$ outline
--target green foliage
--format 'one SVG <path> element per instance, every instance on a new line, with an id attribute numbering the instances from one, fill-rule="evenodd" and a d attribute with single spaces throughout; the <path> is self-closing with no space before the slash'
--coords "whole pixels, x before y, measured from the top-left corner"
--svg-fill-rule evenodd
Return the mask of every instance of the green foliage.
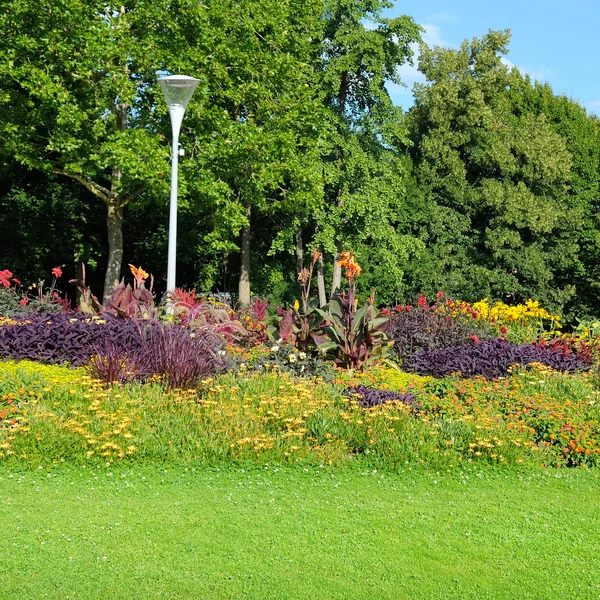
<path id="1" fill-rule="evenodd" d="M 419 271 L 428 289 L 438 288 L 468 300 L 489 296 L 517 300 L 536 298 L 553 309 L 560 309 L 573 297 L 574 287 L 563 275 L 579 268 L 576 228 L 583 213 L 569 201 L 568 192 L 572 177 L 572 160 L 564 139 L 553 131 L 544 115 L 514 111 L 507 92 L 514 78 L 500 59 L 507 53 L 509 32 L 490 32 L 481 39 L 463 43 L 459 50 L 423 47 L 419 66 L 428 81 L 415 87 L 416 103 L 409 116 L 414 158 L 420 183 L 431 201 L 430 218 L 427 235 L 428 253 Z"/>
<path id="2" fill-rule="evenodd" d="M 327 323 L 323 328 L 323 332 L 329 339 L 318 344 L 319 349 L 323 352 L 334 352 L 336 365 L 346 369 L 362 369 L 370 366 L 387 357 L 394 345 L 394 339 L 390 340 L 384 332 L 384 328 L 390 317 L 376 314 L 374 306 L 374 292 L 359 309 L 354 289 L 352 285 L 348 293 L 335 292 L 325 310 L 315 309 Z"/>

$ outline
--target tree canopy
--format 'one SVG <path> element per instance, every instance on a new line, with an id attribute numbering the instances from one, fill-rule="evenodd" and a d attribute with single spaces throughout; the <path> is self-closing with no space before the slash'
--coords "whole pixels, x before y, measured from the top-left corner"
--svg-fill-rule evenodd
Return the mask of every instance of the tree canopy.
<path id="1" fill-rule="evenodd" d="M 386 0 L 211 0 L 122 0 L 8 0 L 0 18 L 0 207 L 0 264 L 19 271 L 22 279 L 42 277 L 58 262 L 74 275 L 78 264 L 86 262 L 93 285 L 107 297 L 123 275 L 123 263 L 142 264 L 155 274 L 159 291 L 165 287 L 169 185 L 170 127 L 166 106 L 156 82 L 163 73 L 185 73 L 201 80 L 184 119 L 181 142 L 187 153 L 180 163 L 178 284 L 204 291 L 226 291 L 247 304 L 252 294 L 269 295 L 275 302 L 292 301 L 297 294 L 296 273 L 307 247 L 318 246 L 325 258 L 318 271 L 322 297 L 341 285 L 337 256 L 344 250 L 354 250 L 364 269 L 361 292 L 367 294 L 376 286 L 381 303 L 403 302 L 421 292 L 431 295 L 439 291 L 469 300 L 484 298 L 520 301 L 531 297 L 572 317 L 599 313 L 599 261 L 600 121 L 572 100 L 506 66 L 511 32 L 493 30 L 454 49 L 427 46 L 420 41 L 421 29 L 410 16 L 385 19 Z M 415 105 L 407 112 L 391 103 L 388 84 L 399 83 L 398 66 L 415 61 L 414 45 L 421 45 L 418 66 L 426 80 L 414 87 Z"/>

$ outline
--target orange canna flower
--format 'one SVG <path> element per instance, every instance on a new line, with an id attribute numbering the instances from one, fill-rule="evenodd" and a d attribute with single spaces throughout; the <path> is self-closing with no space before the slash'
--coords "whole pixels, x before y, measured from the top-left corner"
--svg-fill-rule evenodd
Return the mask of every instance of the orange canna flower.
<path id="1" fill-rule="evenodd" d="M 353 259 L 354 252 L 352 251 L 344 251 L 346 252 L 341 252 L 340 255 L 341 259 L 337 262 L 338 265 L 342 267 L 347 267 L 350 262 L 354 262 L 354 257 Z"/>
<path id="2" fill-rule="evenodd" d="M 136 280 L 144 282 L 149 276 L 149 274 L 143 270 L 141 266 L 137 268 L 133 265 L 129 264 L 129 265 L 131 272 Z"/>
<path id="3" fill-rule="evenodd" d="M 341 260 L 336 263 L 340 266 L 346 268 L 346 276 L 349 281 L 355 280 L 353 279 L 362 273 L 362 269 L 359 264 L 355 261 L 354 256 L 354 252 L 350 251 L 340 253 Z"/>

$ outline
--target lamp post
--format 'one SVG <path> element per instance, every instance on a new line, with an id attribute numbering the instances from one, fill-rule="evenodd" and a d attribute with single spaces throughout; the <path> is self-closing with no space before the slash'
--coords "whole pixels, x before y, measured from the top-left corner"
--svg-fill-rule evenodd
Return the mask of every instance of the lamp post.
<path id="1" fill-rule="evenodd" d="M 167 292 L 173 292 L 175 288 L 176 274 L 177 213 L 178 162 L 180 153 L 179 146 L 179 135 L 182 122 L 189 101 L 198 84 L 199 80 L 192 77 L 180 75 L 173 75 L 158 79 L 161 88 L 168 106 L 172 128 L 172 166 L 168 247 Z"/>

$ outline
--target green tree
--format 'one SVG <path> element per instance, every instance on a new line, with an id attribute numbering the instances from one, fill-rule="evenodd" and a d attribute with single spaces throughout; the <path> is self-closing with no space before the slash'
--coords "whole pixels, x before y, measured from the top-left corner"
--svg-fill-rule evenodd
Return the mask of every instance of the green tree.
<path id="1" fill-rule="evenodd" d="M 403 208 L 399 199 L 404 197 L 402 180 L 407 174 L 405 154 L 401 147 L 406 141 L 407 133 L 401 109 L 393 105 L 386 87 L 390 82 L 401 84 L 396 68 L 412 59 L 412 44 L 419 41 L 421 29 L 408 15 L 388 20 L 382 17 L 382 11 L 393 4 L 384 0 L 328 0 L 323 18 L 323 32 L 315 57 L 317 81 L 331 120 L 331 134 L 324 160 L 325 195 L 322 207 L 316 214 L 315 238 L 333 259 L 332 291 L 340 287 L 341 270 L 335 259 L 345 244 L 354 246 L 359 260 L 366 260 L 367 248 L 381 243 L 378 261 L 390 280 L 401 279 L 408 254 L 419 245 L 408 233 L 397 228 Z"/>
<path id="2" fill-rule="evenodd" d="M 430 209 L 429 223 L 425 235 L 428 251 L 418 270 L 429 294 L 437 288 L 472 300 L 484 296 L 517 300 L 533 296 L 556 310 L 562 308 L 574 293 L 573 285 L 561 276 L 578 268 L 578 245 L 575 231 L 582 212 L 568 200 L 572 160 L 563 138 L 553 131 L 544 115 L 513 110 L 508 92 L 513 78 L 501 59 L 506 54 L 510 36 L 509 31 L 491 31 L 482 38 L 464 42 L 458 50 L 424 47 L 420 57 L 420 69 L 426 77 L 427 83 L 415 86 L 415 107 L 410 111 L 409 120 L 419 183 L 425 191 Z"/>
<path id="3" fill-rule="evenodd" d="M 8 0 L 0 17 L 0 116 L 1 154 L 10 156 L 26 167 L 77 181 L 91 194 L 103 202 L 107 210 L 108 256 L 103 297 L 109 296 L 119 280 L 123 255 L 122 227 L 125 207 L 150 187 L 155 189 L 166 182 L 168 150 L 148 121 L 154 99 L 151 88 L 163 63 L 156 39 L 158 27 L 148 29 L 143 25 L 157 12 L 151 2 L 102 2 L 91 0 L 63 0 L 17 1 Z"/>
<path id="4" fill-rule="evenodd" d="M 572 158 L 571 182 L 567 202 L 582 215 L 577 225 L 578 243 L 580 247 L 578 268 L 565 271 L 560 279 L 575 285 L 576 295 L 568 305 L 571 311 L 580 315 L 597 315 L 600 311 L 600 224 L 599 216 L 600 180 L 600 120 L 594 114 L 587 114 L 586 110 L 575 101 L 565 96 L 555 95 L 550 85 L 546 83 L 533 82 L 530 77 L 514 69 L 511 73 L 509 96 L 513 112 L 518 116 L 529 114 L 544 115 L 551 129 L 562 137 Z"/>

